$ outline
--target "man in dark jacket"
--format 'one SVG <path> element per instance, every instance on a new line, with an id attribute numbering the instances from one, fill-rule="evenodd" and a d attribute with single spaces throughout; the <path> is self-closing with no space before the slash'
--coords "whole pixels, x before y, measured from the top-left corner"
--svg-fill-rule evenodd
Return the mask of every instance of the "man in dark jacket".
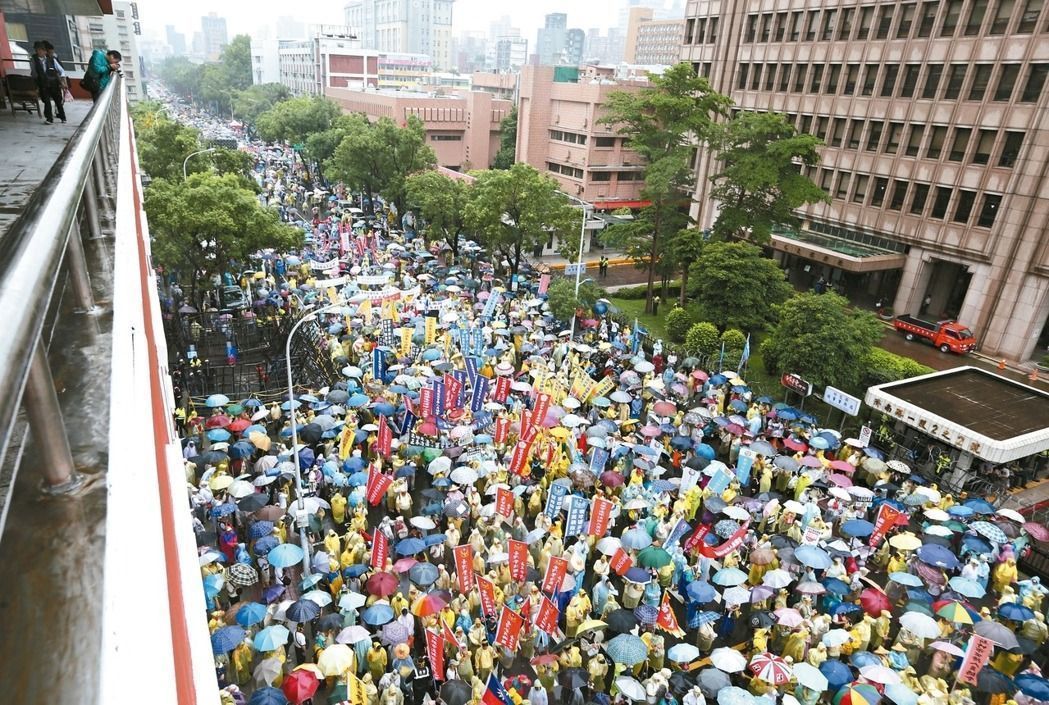
<path id="1" fill-rule="evenodd" d="M 65 72 L 54 53 L 54 47 L 48 41 L 39 41 L 34 44 L 35 53 L 31 59 L 31 74 L 36 83 L 39 95 L 44 105 L 45 122 L 52 125 L 55 115 L 65 124 L 66 120 L 63 103 L 63 82 L 65 78 Z M 51 106 L 54 102 L 54 112 Z"/>

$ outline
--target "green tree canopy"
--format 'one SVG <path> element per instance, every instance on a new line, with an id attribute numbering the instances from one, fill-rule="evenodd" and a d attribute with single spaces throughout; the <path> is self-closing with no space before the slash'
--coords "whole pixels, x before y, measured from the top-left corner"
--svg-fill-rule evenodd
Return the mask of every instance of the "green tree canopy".
<path id="1" fill-rule="evenodd" d="M 488 170 L 474 173 L 477 179 L 470 193 L 466 208 L 466 222 L 471 230 L 479 235 L 491 253 L 500 253 L 509 262 L 511 275 L 517 275 L 523 253 L 543 245 L 552 234 L 560 239 L 562 255 L 574 259 L 579 240 L 580 214 L 560 192 L 555 181 L 524 163 L 517 163 L 507 170 Z"/>
<path id="2" fill-rule="evenodd" d="M 847 299 L 837 294 L 802 293 L 793 297 L 778 307 L 779 321 L 761 345 L 765 366 L 770 373 L 790 372 L 799 374 L 818 388 L 830 385 L 847 390 L 856 391 L 864 373 L 863 366 L 873 347 L 884 333 L 884 329 L 875 316 L 869 312 L 850 309 Z"/>
<path id="3" fill-rule="evenodd" d="M 181 180 L 183 162 L 187 156 L 201 149 L 198 132 L 194 129 L 173 121 L 164 114 L 145 113 L 136 124 L 137 143 L 141 168 L 154 179 Z M 206 171 L 210 165 L 204 154 L 190 160 L 186 167 L 188 172 Z"/>
<path id="4" fill-rule="evenodd" d="M 574 280 L 557 276 L 550 284 L 547 291 L 549 309 L 556 319 L 563 322 L 570 322 L 578 310 L 582 310 L 584 314 L 592 310 L 597 300 L 605 295 L 605 291 L 591 281 L 581 282 L 578 294 L 576 297 Z"/>
<path id="5" fill-rule="evenodd" d="M 492 168 L 497 169 L 509 169 L 516 160 L 516 143 L 518 123 L 518 114 L 516 104 L 508 115 L 500 124 L 500 147 L 495 157 Z"/>
<path id="6" fill-rule="evenodd" d="M 454 256 L 458 259 L 459 249 L 459 238 L 465 230 L 465 211 L 469 187 L 466 182 L 448 177 L 434 170 L 425 170 L 409 176 L 406 182 L 408 205 L 418 209 L 419 214 L 425 223 L 425 235 L 428 240 L 443 239 L 449 246 Z"/>
<path id="7" fill-rule="evenodd" d="M 235 35 L 223 50 L 219 62 L 222 66 L 230 88 L 236 91 L 244 91 L 253 85 L 251 55 L 250 38 L 247 34 Z"/>
<path id="8" fill-rule="evenodd" d="M 221 273 L 232 260 L 244 261 L 260 249 L 269 248 L 285 251 L 301 245 L 303 236 L 301 231 L 281 223 L 275 210 L 262 207 L 253 193 L 243 188 L 238 177 L 233 174 L 192 174 L 187 181 L 162 179 L 154 180 L 147 191 L 144 204 L 153 238 L 152 253 L 155 262 L 169 269 L 186 272 Z"/>
<path id="9" fill-rule="evenodd" d="M 186 99 L 195 99 L 199 96 L 201 81 L 201 66 L 192 63 L 184 56 L 173 56 L 165 59 L 160 66 L 158 74 L 167 86 L 177 94 Z"/>
<path id="10" fill-rule="evenodd" d="M 262 139 L 273 142 L 286 141 L 304 144 L 310 135 L 328 130 L 341 111 L 337 104 L 326 98 L 315 96 L 303 96 L 277 103 L 270 109 L 257 118 L 256 127 Z"/>
<path id="11" fill-rule="evenodd" d="M 285 85 L 277 83 L 270 83 L 266 84 L 253 85 L 244 90 L 237 93 L 234 102 L 235 114 L 236 118 L 245 123 L 254 125 L 262 114 L 269 110 L 276 104 L 290 98 L 290 92 Z"/>
<path id="12" fill-rule="evenodd" d="M 764 256 L 757 246 L 744 242 L 707 242 L 691 266 L 691 293 L 700 309 L 700 317 L 713 323 L 721 330 L 736 328 L 749 332 L 760 330 L 775 320 L 775 306 L 784 302 L 794 293 L 783 272 L 775 261 Z"/>
<path id="13" fill-rule="evenodd" d="M 816 136 L 798 133 L 792 123 L 780 113 L 742 111 L 719 127 L 714 136 L 713 145 L 722 170 L 710 178 L 714 184 L 710 196 L 721 204 L 713 230 L 716 236 L 725 239 L 750 239 L 760 244 L 768 241 L 772 231 L 776 226 L 797 224 L 798 219 L 793 210 L 809 203 L 825 201 L 829 198 L 821 188 L 800 172 L 799 164 L 813 165 L 819 162 L 818 147 L 823 143 Z"/>

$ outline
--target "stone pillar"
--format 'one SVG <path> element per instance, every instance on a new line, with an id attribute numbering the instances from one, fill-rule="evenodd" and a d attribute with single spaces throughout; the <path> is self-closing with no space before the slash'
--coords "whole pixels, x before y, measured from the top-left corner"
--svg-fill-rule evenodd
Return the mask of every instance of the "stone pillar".
<path id="1" fill-rule="evenodd" d="M 893 309 L 896 315 L 909 314 L 918 314 L 932 270 L 932 261 L 926 259 L 926 253 L 922 248 L 912 247 L 906 261 L 893 305 Z"/>

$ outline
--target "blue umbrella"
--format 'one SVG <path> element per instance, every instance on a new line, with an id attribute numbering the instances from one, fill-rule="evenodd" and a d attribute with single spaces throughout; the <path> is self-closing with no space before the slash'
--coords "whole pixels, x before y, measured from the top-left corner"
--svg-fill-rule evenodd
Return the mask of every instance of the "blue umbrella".
<path id="1" fill-rule="evenodd" d="M 279 600 L 286 590 L 286 587 L 282 585 L 271 585 L 263 588 L 263 598 L 267 604 L 271 604 Z"/>
<path id="2" fill-rule="evenodd" d="M 440 544 L 446 540 L 446 534 L 442 533 L 435 534 L 430 534 L 423 537 L 423 541 L 427 547 L 431 547 Z"/>
<path id="3" fill-rule="evenodd" d="M 998 614 L 1002 617 L 1014 621 L 1021 622 L 1035 618 L 1035 614 L 1033 610 L 1021 604 L 1015 603 L 1004 603 L 998 609 Z"/>
<path id="4" fill-rule="evenodd" d="M 405 556 L 409 556 L 417 554 L 425 550 L 426 546 L 422 540 L 414 538 L 408 538 L 398 542 L 396 546 L 396 551 L 398 555 Z"/>
<path id="5" fill-rule="evenodd" d="M 280 405 L 280 408 L 285 411 L 289 411 L 293 409 L 297 409 L 301 407 L 301 403 L 297 400 L 292 400 L 290 401 L 286 401 Z"/>
<path id="6" fill-rule="evenodd" d="M 257 540 L 254 544 L 254 550 L 256 554 L 263 554 L 267 553 L 278 545 L 280 540 L 276 537 L 271 535 L 269 536 L 265 536 Z"/>
<path id="7" fill-rule="evenodd" d="M 978 581 L 958 576 L 954 576 L 947 582 L 952 590 L 965 597 L 975 599 L 981 598 L 986 594 L 986 590 Z"/>
<path id="8" fill-rule="evenodd" d="M 211 513 L 211 517 L 216 518 L 226 516 L 235 512 L 238 508 L 236 504 L 230 503 L 225 503 L 212 508 Z"/>
<path id="9" fill-rule="evenodd" d="M 280 689 L 272 687 L 265 687 L 255 691 L 248 702 L 248 705 L 288 705 L 288 699 Z"/>
<path id="10" fill-rule="evenodd" d="M 833 609 L 833 613 L 835 616 L 839 616 L 843 614 L 851 613 L 860 611 L 861 607 L 857 604 L 845 602 L 838 605 Z"/>
<path id="11" fill-rule="evenodd" d="M 863 453 L 869 457 L 884 461 L 886 455 L 880 450 L 871 446 L 867 446 L 867 447 L 863 449 Z"/>
<path id="12" fill-rule="evenodd" d="M 622 544 L 627 549 L 639 550 L 647 547 L 652 544 L 652 537 L 647 531 L 641 528 L 634 528 L 624 533 L 621 538 Z"/>
<path id="13" fill-rule="evenodd" d="M 368 481 L 369 473 L 361 471 L 359 471 L 350 475 L 347 479 L 347 484 L 352 487 L 365 486 Z"/>
<path id="14" fill-rule="evenodd" d="M 248 442 L 244 441 L 238 441 L 229 448 L 228 454 L 233 459 L 240 459 L 249 457 L 256 451 L 255 446 Z"/>
<path id="15" fill-rule="evenodd" d="M 279 545 L 271 550 L 267 555 L 267 561 L 273 566 L 279 568 L 285 568 L 300 563 L 303 559 L 304 555 L 302 549 L 298 546 L 294 544 L 285 543 Z"/>
<path id="16" fill-rule="evenodd" d="M 321 609 L 319 605 L 311 600 L 302 598 L 289 605 L 286 611 L 287 620 L 299 623 L 307 622 L 319 616 Z"/>
<path id="17" fill-rule="evenodd" d="M 850 658 L 850 663 L 853 667 L 860 668 L 871 665 L 881 665 L 881 659 L 874 654 L 868 651 L 854 652 Z"/>
<path id="18" fill-rule="evenodd" d="M 247 408 L 258 408 L 263 406 L 262 402 L 255 398 L 249 398 L 242 401 L 241 405 Z"/>
<path id="19" fill-rule="evenodd" d="M 889 575 L 890 580 L 907 587 L 923 587 L 924 583 L 920 577 L 911 573 L 903 572 L 894 572 Z"/>
<path id="20" fill-rule="evenodd" d="M 677 435 L 672 437 L 670 443 L 671 447 L 678 450 L 685 450 L 691 447 L 692 441 L 689 436 Z"/>
<path id="21" fill-rule="evenodd" d="M 239 645 L 244 638 L 246 633 L 242 627 L 237 625 L 229 625 L 216 630 L 211 636 L 211 641 L 214 654 L 223 654 L 230 651 Z"/>
<path id="22" fill-rule="evenodd" d="M 714 375 L 709 378 L 708 382 L 713 386 L 718 386 L 723 384 L 729 380 L 724 374 L 719 374 Z"/>
<path id="23" fill-rule="evenodd" d="M 354 578 L 359 577 L 370 570 L 370 566 L 366 564 L 356 564 L 346 567 L 343 571 L 343 575 L 347 578 Z"/>
<path id="24" fill-rule="evenodd" d="M 978 554 L 990 553 L 993 549 L 989 541 L 983 537 L 972 534 L 966 534 L 962 536 L 962 545 L 963 549 Z"/>
<path id="25" fill-rule="evenodd" d="M 809 439 L 809 447 L 819 450 L 826 450 L 830 447 L 830 443 L 825 437 L 817 435 Z"/>
<path id="26" fill-rule="evenodd" d="M 249 602 L 242 606 L 236 613 L 236 619 L 237 623 L 244 627 L 249 627 L 259 623 L 265 618 L 267 611 L 266 606 L 260 603 L 254 602 Z"/>
<path id="27" fill-rule="evenodd" d="M 917 705 L 918 700 L 918 696 L 905 685 L 898 683 L 885 685 L 884 692 L 885 697 L 897 705 Z"/>
<path id="28" fill-rule="evenodd" d="M 207 398 L 205 405 L 210 408 L 222 407 L 228 404 L 230 400 L 227 396 L 220 394 L 213 394 Z"/>
<path id="29" fill-rule="evenodd" d="M 851 590 L 850 586 L 842 580 L 835 578 L 825 578 L 822 583 L 830 593 L 840 596 L 848 594 Z"/>
<path id="30" fill-rule="evenodd" d="M 241 438 L 248 438 L 252 433 L 256 433 L 267 434 L 267 431 L 265 427 L 257 424 L 246 427 L 241 433 Z"/>
<path id="31" fill-rule="evenodd" d="M 257 521 L 249 528 L 248 535 L 249 539 L 260 539 L 271 534 L 274 527 L 273 522 L 267 521 Z"/>
<path id="32" fill-rule="evenodd" d="M 958 558 L 946 547 L 936 544 L 925 544 L 918 549 L 917 554 L 918 558 L 925 563 L 934 566 L 951 570 L 956 569 L 959 565 Z"/>
<path id="33" fill-rule="evenodd" d="M 409 571 L 409 580 L 422 588 L 433 584 L 437 579 L 439 571 L 436 565 L 424 562 L 413 565 Z"/>
<path id="34" fill-rule="evenodd" d="M 1049 701 L 1049 680 L 1031 673 L 1023 673 L 1015 677 L 1014 681 L 1020 691 L 1029 697 L 1041 701 Z"/>
<path id="35" fill-rule="evenodd" d="M 830 556 L 826 551 L 816 546 L 804 545 L 795 549 L 794 555 L 796 560 L 802 564 L 815 569 L 826 569 L 832 566 L 832 562 Z"/>
<path id="36" fill-rule="evenodd" d="M 777 418 L 789 421 L 799 419 L 800 413 L 792 408 L 787 407 L 780 409 L 776 412 Z"/>
<path id="37" fill-rule="evenodd" d="M 379 626 L 388 623 L 394 619 L 394 614 L 392 609 L 389 605 L 383 604 L 376 604 L 363 611 L 361 615 L 361 620 L 367 624 L 374 626 Z"/>
<path id="38" fill-rule="evenodd" d="M 826 660 L 818 667 L 820 672 L 827 678 L 829 685 L 829 690 L 836 691 L 842 686 L 854 680 L 853 673 L 847 665 L 838 660 Z"/>
<path id="39" fill-rule="evenodd" d="M 686 589 L 686 595 L 692 600 L 699 603 L 705 603 L 713 601 L 717 595 L 716 589 L 708 583 L 700 580 L 695 580 L 687 584 Z"/>
<path id="40" fill-rule="evenodd" d="M 231 437 L 231 434 L 223 428 L 216 428 L 208 431 L 206 435 L 209 440 L 216 443 L 228 441 Z"/>
<path id="41" fill-rule="evenodd" d="M 695 446 L 695 452 L 697 456 L 710 460 L 714 460 L 716 456 L 716 452 L 713 447 L 705 443 L 700 443 Z"/>
<path id="42" fill-rule="evenodd" d="M 355 393 L 346 401 L 346 406 L 352 408 L 359 408 L 369 404 L 369 399 L 366 395 L 359 393 Z"/>
<path id="43" fill-rule="evenodd" d="M 699 627 L 700 626 L 707 623 L 711 623 L 719 619 L 722 615 L 721 613 L 713 611 L 703 611 L 691 621 L 694 623 L 698 622 Z"/>
<path id="44" fill-rule="evenodd" d="M 989 515 L 994 514 L 996 510 L 993 505 L 981 498 L 971 498 L 962 503 L 965 506 L 970 508 L 976 513 Z"/>
<path id="45" fill-rule="evenodd" d="M 862 519 L 852 519 L 842 524 L 840 528 L 841 532 L 851 537 L 865 537 L 871 535 L 874 529 L 874 525 L 870 522 Z"/>
<path id="46" fill-rule="evenodd" d="M 627 570 L 623 577 L 629 581 L 638 584 L 645 584 L 651 582 L 652 578 L 651 574 L 643 568 L 634 566 Z"/>
<path id="47" fill-rule="evenodd" d="M 972 508 L 964 505 L 955 504 L 948 508 L 947 511 L 951 516 L 963 518 L 973 515 L 975 513 Z"/>
<path id="48" fill-rule="evenodd" d="M 376 414 L 389 417 L 392 417 L 396 411 L 396 407 L 388 402 L 380 402 L 374 405 L 373 409 Z"/>

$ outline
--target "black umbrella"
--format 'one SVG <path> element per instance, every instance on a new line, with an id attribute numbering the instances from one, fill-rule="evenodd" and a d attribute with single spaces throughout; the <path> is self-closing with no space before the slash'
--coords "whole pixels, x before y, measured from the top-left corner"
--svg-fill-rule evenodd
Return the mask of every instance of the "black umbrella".
<path id="1" fill-rule="evenodd" d="M 977 690 L 980 692 L 992 694 L 1005 693 L 1014 693 L 1017 689 L 1015 683 L 1006 675 L 987 666 L 986 666 L 979 671 L 978 677 Z"/>
<path id="2" fill-rule="evenodd" d="M 730 686 L 731 682 L 730 677 L 722 671 L 716 668 L 705 668 L 699 674 L 699 685 L 702 693 L 706 696 L 712 698 L 716 698 L 719 691 Z"/>
<path id="3" fill-rule="evenodd" d="M 450 680 L 442 685 L 440 691 L 440 699 L 447 705 L 466 705 L 472 698 L 472 690 L 470 685 L 460 680 Z"/>
<path id="4" fill-rule="evenodd" d="M 688 673 L 677 671 L 671 675 L 669 682 L 670 688 L 674 695 L 681 698 L 690 690 L 694 687 L 694 683 Z"/>
<path id="5" fill-rule="evenodd" d="M 324 430 L 321 426 L 315 423 L 310 423 L 298 430 L 298 436 L 300 441 L 306 444 L 311 445 L 320 441 L 323 434 Z"/>
<path id="6" fill-rule="evenodd" d="M 268 498 L 266 494 L 255 492 L 237 501 L 238 508 L 242 511 L 249 513 L 260 509 L 267 504 Z"/>
<path id="7" fill-rule="evenodd" d="M 797 542 L 783 534 L 774 534 L 770 540 L 773 546 L 778 549 L 787 548 L 794 548 L 798 545 Z"/>
<path id="8" fill-rule="evenodd" d="M 570 668 L 561 672 L 558 677 L 558 681 L 562 687 L 570 690 L 574 690 L 586 686 L 590 680 L 587 671 L 581 668 Z"/>
<path id="9" fill-rule="evenodd" d="M 343 616 L 340 614 L 328 614 L 321 618 L 319 622 L 320 631 L 335 630 L 343 628 Z"/>
<path id="10" fill-rule="evenodd" d="M 768 611 L 760 610 L 752 613 L 749 619 L 750 625 L 755 628 L 768 628 L 774 625 L 776 622 L 775 618 Z"/>
<path id="11" fill-rule="evenodd" d="M 623 609 L 616 609 L 610 613 L 606 621 L 610 630 L 619 633 L 629 633 L 637 624 L 637 620 L 634 614 L 631 610 Z"/>

